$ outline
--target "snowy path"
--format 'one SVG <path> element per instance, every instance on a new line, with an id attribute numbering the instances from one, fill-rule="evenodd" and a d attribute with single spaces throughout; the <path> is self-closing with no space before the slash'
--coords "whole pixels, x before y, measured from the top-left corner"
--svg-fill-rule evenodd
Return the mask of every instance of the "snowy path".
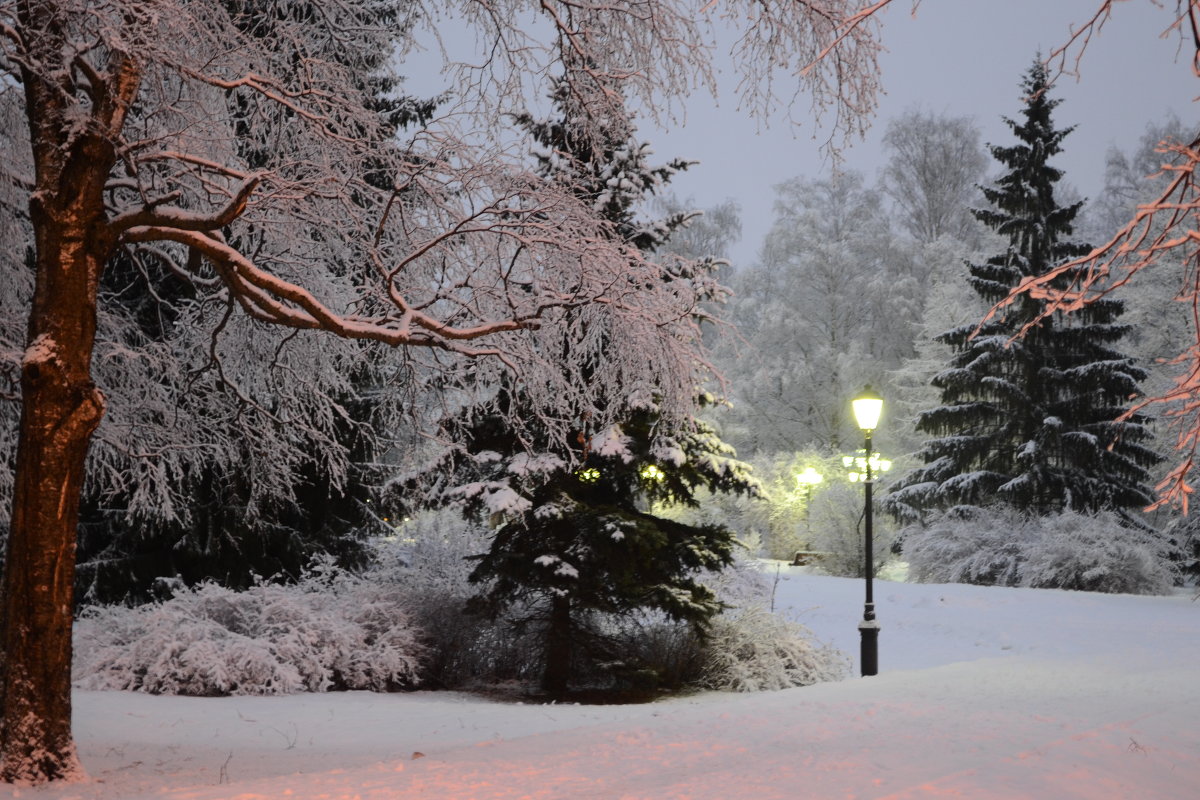
<path id="1" fill-rule="evenodd" d="M 1200 794 L 1200 605 L 1187 597 L 1150 598 L 955 586 L 880 584 L 881 676 L 776 693 L 738 696 L 709 694 L 643 706 L 605 707 L 508 705 L 434 693 L 381 696 L 360 693 L 272 698 L 189 699 L 110 693 L 78 693 L 77 735 L 94 783 L 40 790 L 15 790 L 12 797 L 95 800 L 525 800 L 736 800 L 886 798 L 1189 800 Z M 861 582 L 795 574 L 780 582 L 779 605 L 804 610 L 803 621 L 845 650 L 856 649 Z"/>

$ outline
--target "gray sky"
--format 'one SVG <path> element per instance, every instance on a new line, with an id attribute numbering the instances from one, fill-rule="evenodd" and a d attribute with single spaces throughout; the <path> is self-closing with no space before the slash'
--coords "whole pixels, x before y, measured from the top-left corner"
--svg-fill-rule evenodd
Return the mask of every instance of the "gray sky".
<path id="1" fill-rule="evenodd" d="M 922 0 L 914 17 L 910 0 L 897 0 L 881 14 L 885 52 L 881 59 L 885 95 L 867 138 L 844 151 L 844 168 L 861 171 L 872 184 L 884 158 L 880 143 L 888 120 L 915 105 L 932 112 L 974 117 L 985 143 L 1010 144 L 1014 140 L 1000 116 L 1016 117 L 1021 109 L 1020 82 L 1038 52 L 1046 55 L 1069 39 L 1071 25 L 1081 25 L 1100 7 L 1102 0 Z M 1106 152 L 1113 145 L 1127 151 L 1136 145 L 1148 122 L 1160 121 L 1172 110 L 1186 123 L 1200 119 L 1193 102 L 1200 89 L 1176 32 L 1161 36 L 1174 20 L 1175 0 L 1116 0 L 1113 16 L 1089 46 L 1081 66 L 1081 79 L 1064 76 L 1051 94 L 1063 101 L 1054 114 L 1058 126 L 1076 125 L 1055 164 L 1066 171 L 1065 181 L 1086 197 L 1094 197 L 1102 187 Z M 672 181 L 671 191 L 702 209 L 732 197 L 742 206 L 743 237 L 732 253 L 735 265 L 752 264 L 772 219 L 773 185 L 793 176 L 828 176 L 831 166 L 821 147 L 829 134 L 811 125 L 792 126 L 785 108 L 763 122 L 738 111 L 731 82 L 718 102 L 701 92 L 688 101 L 686 125 L 662 130 L 644 118 L 638 135 L 651 143 L 659 161 L 680 157 L 702 162 Z M 421 42 L 429 51 L 410 55 L 402 69 L 409 77 L 406 87 L 417 94 L 434 94 L 450 87 L 437 73 L 441 61 L 433 41 Z M 471 36 L 448 15 L 440 30 L 448 47 L 469 53 Z M 798 105 L 793 116 L 800 120 L 805 107 Z M 535 109 L 545 98 L 529 98 Z"/>
<path id="2" fill-rule="evenodd" d="M 916 105 L 933 112 L 973 116 L 987 143 L 1008 144 L 1014 140 L 1000 117 L 1020 114 L 1019 83 L 1039 50 L 1046 54 L 1069 39 L 1069 25 L 1089 19 L 1101 0 L 922 0 L 914 19 L 907 0 L 897 0 L 884 14 L 883 84 L 887 93 L 868 138 L 845 151 L 845 167 L 863 172 L 872 182 L 883 160 L 880 143 L 887 120 Z M 1151 0 L 1118 0 L 1111 20 L 1090 45 L 1081 66 L 1081 80 L 1064 77 L 1051 95 L 1063 99 L 1054 116 L 1058 126 L 1077 125 L 1056 164 L 1067 172 L 1065 179 L 1085 196 L 1094 196 L 1102 186 L 1105 154 L 1113 144 L 1127 151 L 1137 143 L 1148 122 L 1160 120 L 1172 109 L 1186 122 L 1198 118 L 1192 101 L 1200 91 L 1200 82 L 1192 75 L 1188 51 L 1179 51 L 1177 34 L 1158 38 L 1173 20 L 1174 0 L 1164 0 L 1165 8 L 1156 7 Z M 771 221 L 774 184 L 795 175 L 818 177 L 828 174 L 830 166 L 818 147 L 826 135 L 810 126 L 794 130 L 781 111 L 766 130 L 736 112 L 732 94 L 717 107 L 708 96 L 697 96 L 689 103 L 686 127 L 660 132 L 647 121 L 640 131 L 660 159 L 684 157 L 702 162 L 673 182 L 674 191 L 703 207 L 730 197 L 740 202 L 743 212 L 743 238 L 733 256 L 738 265 L 752 262 Z"/>

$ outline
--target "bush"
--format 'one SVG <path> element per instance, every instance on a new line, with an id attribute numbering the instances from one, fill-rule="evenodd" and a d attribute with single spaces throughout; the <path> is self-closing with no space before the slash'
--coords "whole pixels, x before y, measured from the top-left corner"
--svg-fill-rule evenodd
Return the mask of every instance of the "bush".
<path id="1" fill-rule="evenodd" d="M 775 582 L 754 559 L 742 558 L 709 581 L 719 599 L 730 607 L 713 619 L 705 637 L 698 636 L 686 626 L 664 619 L 623 620 L 619 635 L 624 659 L 619 666 L 629 674 L 658 676 L 660 688 L 674 689 L 691 687 L 723 691 L 771 691 L 845 678 L 849 671 L 849 660 L 841 653 L 816 641 L 808 629 L 770 611 Z"/>
<path id="2" fill-rule="evenodd" d="M 540 668 L 541 648 L 534 625 L 523 624 L 524 610 L 520 605 L 495 620 L 465 611 L 468 599 L 487 586 L 468 582 L 474 566 L 473 557 L 488 550 L 488 532 L 477 523 L 464 519 L 455 508 L 420 512 L 404 524 L 399 540 L 378 545 L 369 579 L 396 587 L 426 650 L 422 684 L 438 689 L 471 689 L 534 680 Z"/>
<path id="3" fill-rule="evenodd" d="M 648 691 L 674 690 L 696 687 L 743 691 L 784 688 L 844 677 L 848 661 L 828 648 L 812 643 L 808 630 L 769 613 L 773 583 L 753 559 L 744 557 L 706 581 L 730 608 L 714 620 L 709 638 L 700 637 L 687 626 L 658 613 L 644 612 L 581 619 L 575 669 L 579 688 Z M 402 585 L 406 607 L 422 632 L 428 650 L 426 684 L 446 688 L 480 688 L 508 684 L 534 685 L 541 673 L 543 655 L 537 620 L 527 609 L 511 608 L 494 621 L 465 613 L 466 600 L 479 587 L 468 584 L 472 556 L 486 547 L 486 532 L 450 511 L 421 514 L 404 527 L 405 544 L 381 549 L 374 579 Z"/>
<path id="4" fill-rule="evenodd" d="M 911 577 L 920 582 L 956 582 L 1138 594 L 1168 594 L 1175 583 L 1175 569 L 1167 557 L 1165 541 L 1155 532 L 1124 525 L 1115 513 L 1087 515 L 1069 511 L 1046 517 L 1034 517 L 1007 507 L 945 514 L 923 529 L 913 527 L 905 532 L 904 549 Z"/>
<path id="5" fill-rule="evenodd" d="M 810 547 L 821 553 L 817 566 L 830 575 L 846 577 L 862 577 L 864 573 L 864 556 L 865 538 L 863 526 L 864 507 L 863 490 L 860 484 L 838 483 L 823 489 L 813 497 L 810 509 L 809 526 L 811 530 Z M 873 516 L 873 557 L 876 575 L 890 557 L 895 537 L 894 523 L 889 516 L 875 512 Z"/>
<path id="6" fill-rule="evenodd" d="M 808 628 L 772 612 L 777 576 L 762 570 L 761 563 L 751 559 L 740 559 L 716 578 L 714 587 L 721 599 L 730 604 L 729 608 L 715 619 L 703 647 L 701 670 L 694 680 L 695 686 L 722 691 L 769 691 L 843 679 L 849 674 L 850 662 L 844 654 L 815 640 Z"/>
<path id="7" fill-rule="evenodd" d="M 705 661 L 699 684 L 706 688 L 724 691 L 770 691 L 843 679 L 850 671 L 850 661 L 840 652 L 816 642 L 807 628 L 775 614 L 760 606 L 749 606 L 720 615 L 713 623 L 705 649 Z"/>
<path id="8" fill-rule="evenodd" d="M 208 582 L 191 588 L 177 587 L 172 599 L 136 608 L 109 606 L 86 609 L 76 627 L 75 682 L 80 688 L 205 696 L 351 689 L 388 690 L 424 686 L 474 689 L 536 684 L 543 658 L 537 618 L 516 606 L 495 620 L 466 613 L 466 601 L 477 587 L 468 583 L 471 559 L 485 544 L 485 532 L 451 513 L 438 511 L 406 524 L 398 538 L 378 545 L 372 567 L 359 577 L 320 562 L 292 586 L 261 584 L 236 592 Z M 847 671 L 847 659 L 812 640 L 808 630 L 769 612 L 774 583 L 752 559 L 743 558 L 708 581 L 728 608 L 713 621 L 707 637 L 657 612 L 590 616 L 579 629 L 580 688 L 649 692 L 696 687 L 737 691 L 770 690 L 841 678 Z"/>
<path id="9" fill-rule="evenodd" d="M 292 586 L 260 584 L 240 593 L 209 583 L 179 590 L 171 600 L 133 608 L 110 606 L 86 609 L 76 627 L 74 677 L 79 688 L 206 696 L 244 694 L 265 695 L 345 689 L 392 690 L 416 686 L 421 658 L 426 654 L 394 588 L 354 577 L 323 563 Z"/>
<path id="10" fill-rule="evenodd" d="M 963 583 L 985 585 L 1020 586 L 1020 568 L 1024 553 L 1030 549 L 1030 526 L 1027 516 L 1006 508 L 1001 510 L 979 512 L 962 516 L 947 514 L 936 519 L 924 528 L 913 526 L 903 531 L 903 554 L 908 563 L 910 579 L 923 583 Z"/>

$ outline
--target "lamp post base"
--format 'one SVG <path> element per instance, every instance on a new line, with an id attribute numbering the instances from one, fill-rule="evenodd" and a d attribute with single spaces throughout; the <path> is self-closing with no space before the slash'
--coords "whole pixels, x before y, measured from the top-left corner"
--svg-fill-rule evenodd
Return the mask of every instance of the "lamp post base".
<path id="1" fill-rule="evenodd" d="M 863 620 L 858 626 L 861 637 L 860 664 L 862 676 L 874 676 L 878 674 L 878 635 L 881 628 L 875 620 Z"/>

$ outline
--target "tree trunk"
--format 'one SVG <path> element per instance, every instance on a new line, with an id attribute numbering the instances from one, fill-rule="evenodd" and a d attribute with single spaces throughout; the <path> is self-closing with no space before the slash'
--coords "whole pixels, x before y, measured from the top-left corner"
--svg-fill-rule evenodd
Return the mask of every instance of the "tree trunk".
<path id="1" fill-rule="evenodd" d="M 26 70 L 23 75 L 37 183 L 29 204 L 35 242 L 35 286 L 21 375 L 22 401 L 11 524 L 4 563 L 0 680 L 0 781 L 36 783 L 82 776 L 71 732 L 71 645 L 75 553 L 79 507 L 87 448 L 104 412 L 104 399 L 91 380 L 90 369 L 96 326 L 97 287 L 101 271 L 115 245 L 105 215 L 104 186 L 115 160 L 112 131 L 104 123 L 85 129 L 74 127 L 63 91 Z M 35 46 L 47 60 L 64 58 L 61 20 L 40 3 L 20 8 L 28 37 L 41 34 Z M 94 108 L 95 118 L 118 129 L 131 88 L 136 86 L 136 69 L 121 69 L 108 74 L 130 79 Z"/>
<path id="2" fill-rule="evenodd" d="M 71 627 L 78 511 L 87 447 L 104 411 L 104 400 L 89 378 L 96 316 L 95 282 L 102 262 L 93 251 L 97 243 L 70 221 L 51 220 L 59 213 L 35 213 L 38 232 L 37 289 L 29 327 L 29 343 L 22 365 L 22 403 L 12 515 L 3 582 L 3 741 L 0 780 L 38 783 L 65 778 L 80 771 L 70 730 Z"/>
<path id="3" fill-rule="evenodd" d="M 568 685 L 572 652 L 571 629 L 571 609 L 569 597 L 554 595 L 551 600 L 550 620 L 546 639 L 546 661 L 542 684 L 544 690 L 554 696 L 565 695 Z"/>

